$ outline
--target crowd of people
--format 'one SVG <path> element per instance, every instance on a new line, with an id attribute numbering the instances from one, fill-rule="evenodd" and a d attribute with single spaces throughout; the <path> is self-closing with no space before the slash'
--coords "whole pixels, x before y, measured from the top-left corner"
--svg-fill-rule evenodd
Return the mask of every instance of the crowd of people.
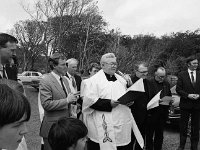
<path id="1" fill-rule="evenodd" d="M 78 60 L 74 58 L 67 59 L 61 54 L 57 52 L 50 56 L 48 61 L 51 71 L 43 76 L 40 82 L 38 98 L 38 104 L 41 122 L 40 133 L 41 139 L 41 149 L 44 150 L 139 150 L 162 150 L 164 128 L 168 115 L 169 106 L 173 104 L 173 98 L 170 89 L 170 85 L 166 78 L 167 73 L 164 66 L 155 67 L 154 75 L 150 80 L 148 77 L 149 66 L 146 62 L 140 61 L 135 64 L 134 75 L 124 74 L 117 70 L 117 59 L 114 53 L 107 53 L 102 56 L 99 63 L 91 63 L 88 69 L 89 78 L 84 79 L 77 74 Z M 30 104 L 25 94 L 22 84 L 17 82 L 17 68 L 18 66 L 16 54 L 16 50 L 18 41 L 15 37 L 4 33 L 0 33 L 0 149 L 15 150 L 27 150 L 26 142 L 24 135 L 28 132 L 27 125 L 31 115 L 31 109 Z M 187 70 L 179 73 L 176 89 L 181 98 L 180 101 L 181 117 L 180 122 L 180 144 L 177 150 L 184 150 L 187 137 L 187 130 L 189 117 L 191 117 L 191 150 L 197 150 L 199 138 L 199 121 L 200 103 L 199 99 L 200 89 L 200 73 L 197 69 L 198 65 L 198 59 L 194 56 L 187 58 Z"/>

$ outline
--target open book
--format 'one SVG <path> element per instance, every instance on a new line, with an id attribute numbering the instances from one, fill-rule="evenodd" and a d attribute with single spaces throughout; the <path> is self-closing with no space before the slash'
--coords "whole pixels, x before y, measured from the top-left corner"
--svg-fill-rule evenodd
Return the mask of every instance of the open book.
<path id="1" fill-rule="evenodd" d="M 123 95 L 117 100 L 120 104 L 126 105 L 130 105 L 128 104 L 132 103 L 142 95 L 144 94 L 144 92 L 134 91 L 129 91 L 127 92 Z"/>
<path id="2" fill-rule="evenodd" d="M 142 78 L 138 80 L 132 85 L 132 86 L 128 88 L 126 93 L 119 98 L 118 101 L 119 103 L 124 105 L 128 105 L 132 103 L 142 95 L 143 95 L 145 91 L 144 87 L 143 80 Z"/>
<path id="3" fill-rule="evenodd" d="M 150 101 L 147 105 L 147 110 L 154 108 L 159 106 L 159 104 L 162 105 L 169 105 L 170 101 L 171 103 L 173 99 L 173 97 L 169 96 L 165 96 L 161 99 L 160 100 L 160 95 L 161 91 L 159 91 Z"/>

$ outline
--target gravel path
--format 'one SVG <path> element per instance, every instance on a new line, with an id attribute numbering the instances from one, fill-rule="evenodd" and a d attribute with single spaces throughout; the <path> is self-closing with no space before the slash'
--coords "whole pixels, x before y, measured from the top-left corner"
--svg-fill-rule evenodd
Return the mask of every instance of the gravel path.
<path id="1" fill-rule="evenodd" d="M 41 140 L 39 136 L 40 122 L 39 117 L 39 113 L 37 101 L 38 92 L 34 88 L 27 86 L 25 86 L 25 88 L 26 94 L 30 102 L 31 106 L 31 117 L 29 122 L 28 123 L 28 129 L 29 131 L 27 135 L 25 136 L 28 147 L 29 150 L 40 150 L 40 142 Z"/>

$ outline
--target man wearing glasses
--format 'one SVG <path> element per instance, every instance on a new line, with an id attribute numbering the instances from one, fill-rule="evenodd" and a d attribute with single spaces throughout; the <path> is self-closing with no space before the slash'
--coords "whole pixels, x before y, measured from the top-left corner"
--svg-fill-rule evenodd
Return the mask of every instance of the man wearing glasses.
<path id="1" fill-rule="evenodd" d="M 148 64 L 146 62 L 140 61 L 136 63 L 135 68 L 135 76 L 131 77 L 131 78 L 133 84 L 137 81 L 142 78 L 143 80 L 143 81 L 145 92 L 140 94 L 140 95 L 136 100 L 135 98 L 134 104 L 130 106 L 131 110 L 132 113 L 139 129 L 144 139 L 145 137 L 146 120 L 147 116 L 147 104 L 149 100 L 149 93 L 148 95 L 149 87 L 148 80 L 146 80 L 148 73 Z M 135 150 L 142 150 L 142 149 L 137 142 L 135 145 Z M 134 141 L 134 139 L 131 140 Z"/>
<path id="2" fill-rule="evenodd" d="M 161 91 L 160 95 L 159 106 L 148 110 L 147 124 L 146 137 L 146 149 L 149 150 L 162 150 L 163 136 L 163 132 L 165 123 L 168 116 L 169 102 L 173 101 L 172 100 L 170 88 L 170 84 L 165 80 L 166 75 L 166 71 L 165 68 L 161 67 L 157 67 L 159 68 L 156 68 L 154 73 L 154 77 L 151 81 L 150 79 L 151 84 L 151 88 L 149 90 L 150 94 L 150 98 L 153 98 L 155 95 Z M 167 102 L 163 100 L 166 96 L 168 98 Z"/>
<path id="3" fill-rule="evenodd" d="M 134 128 L 135 134 L 139 133 L 139 139 L 142 139 L 141 135 L 135 123 L 129 107 L 122 105 L 117 101 L 120 97 L 126 93 L 127 81 L 122 77 L 115 73 L 117 68 L 116 56 L 112 53 L 108 53 L 103 55 L 100 62 L 102 70 L 99 71 L 94 75 L 88 79 L 85 87 L 83 101 L 83 110 L 82 108 L 83 113 L 87 114 L 87 120 L 85 123 L 88 129 L 88 136 L 89 140 L 87 144 L 87 149 L 90 150 L 132 150 L 133 146 L 131 142 L 131 132 Z"/>

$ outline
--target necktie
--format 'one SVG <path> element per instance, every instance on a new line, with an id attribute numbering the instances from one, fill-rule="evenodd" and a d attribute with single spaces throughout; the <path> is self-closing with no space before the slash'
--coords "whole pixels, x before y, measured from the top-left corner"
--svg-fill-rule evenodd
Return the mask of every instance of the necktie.
<path id="1" fill-rule="evenodd" d="M 72 81 L 72 85 L 74 88 L 75 90 L 76 88 L 76 84 L 75 79 L 72 75 L 71 77 Z"/>
<path id="2" fill-rule="evenodd" d="M 195 82 L 193 72 L 191 72 L 191 81 L 194 86 Z"/>
<path id="3" fill-rule="evenodd" d="M 6 73 L 5 66 L 3 66 L 3 78 L 6 78 L 7 79 Z"/>
<path id="4" fill-rule="evenodd" d="M 64 92 L 67 98 L 67 92 L 64 85 L 62 77 L 60 77 L 60 81 Z"/>

